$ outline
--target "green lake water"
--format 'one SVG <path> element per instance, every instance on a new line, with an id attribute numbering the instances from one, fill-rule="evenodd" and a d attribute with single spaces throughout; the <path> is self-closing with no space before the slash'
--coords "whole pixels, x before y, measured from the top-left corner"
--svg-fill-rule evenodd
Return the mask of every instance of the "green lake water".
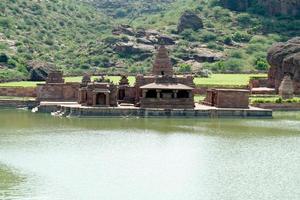
<path id="1" fill-rule="evenodd" d="M 0 110 L 0 200 L 158 200 L 300 200 L 300 112 L 275 113 L 274 119 L 116 119 L 98 119 L 56 118 L 46 114 L 35 114 L 22 110 Z"/>

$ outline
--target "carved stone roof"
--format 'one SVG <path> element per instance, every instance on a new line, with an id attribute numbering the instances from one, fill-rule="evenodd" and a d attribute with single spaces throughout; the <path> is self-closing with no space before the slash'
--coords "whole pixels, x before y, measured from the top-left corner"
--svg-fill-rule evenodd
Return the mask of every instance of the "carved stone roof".
<path id="1" fill-rule="evenodd" d="M 146 85 L 145 85 L 140 88 L 143 89 L 158 89 L 175 90 L 193 90 L 193 88 L 183 84 L 177 83 L 174 84 L 170 83 L 163 83 L 165 84 L 159 83 L 151 83 Z"/>

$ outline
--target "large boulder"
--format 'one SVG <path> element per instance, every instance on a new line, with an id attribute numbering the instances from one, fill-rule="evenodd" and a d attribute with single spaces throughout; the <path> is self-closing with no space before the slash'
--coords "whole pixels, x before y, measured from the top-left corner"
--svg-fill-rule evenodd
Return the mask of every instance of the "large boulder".
<path id="1" fill-rule="evenodd" d="M 186 29 L 191 29 L 196 31 L 203 28 L 203 23 L 201 18 L 193 12 L 191 11 L 185 11 L 181 16 L 179 20 L 179 22 L 177 28 L 178 32 L 180 33 Z"/>
<path id="2" fill-rule="evenodd" d="M 295 92 L 296 94 L 300 94 L 300 37 L 297 37 L 283 43 L 277 43 L 275 44 L 269 49 L 267 59 L 269 63 L 271 66 L 269 73 L 269 84 L 275 87 L 276 90 L 278 91 L 280 85 L 282 80 L 285 75 L 290 75 L 294 83 Z"/>
<path id="3" fill-rule="evenodd" d="M 134 36 L 135 34 L 134 30 L 133 29 L 133 28 L 128 25 L 120 25 L 116 27 L 114 27 L 114 30 L 113 28 L 112 32 L 114 35 L 119 35 L 123 34 L 131 36 Z"/>
<path id="4" fill-rule="evenodd" d="M 38 61 L 29 61 L 27 65 L 27 69 L 29 72 L 29 80 L 32 81 L 45 81 L 48 76 L 48 74 L 52 71 L 53 71 L 57 70 L 54 64 Z"/>
<path id="5" fill-rule="evenodd" d="M 127 43 L 126 43 L 118 42 L 120 43 L 116 43 L 113 49 L 116 52 L 120 55 L 124 57 L 129 57 L 137 61 L 145 60 L 146 59 L 152 56 L 152 55 L 154 48 L 154 47 L 150 45 L 140 44 L 136 44 L 131 42 Z"/>
<path id="6" fill-rule="evenodd" d="M 158 39 L 158 43 L 161 45 L 173 45 L 175 44 L 175 40 L 170 36 L 166 35 L 160 35 L 156 38 Z"/>

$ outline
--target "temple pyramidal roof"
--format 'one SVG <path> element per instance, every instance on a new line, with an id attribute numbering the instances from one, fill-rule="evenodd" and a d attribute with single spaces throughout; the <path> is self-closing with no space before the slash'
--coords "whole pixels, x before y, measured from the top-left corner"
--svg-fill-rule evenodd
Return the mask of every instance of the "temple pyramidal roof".
<path id="1" fill-rule="evenodd" d="M 169 76 L 173 76 L 174 72 L 173 71 L 172 62 L 171 64 L 171 59 L 170 59 L 168 51 L 165 46 L 160 46 L 153 65 L 153 69 L 152 71 L 153 75 L 162 76 L 166 75 Z"/>
<path id="2" fill-rule="evenodd" d="M 141 89 L 160 89 L 177 90 L 193 90 L 193 88 L 183 84 L 177 83 L 159 83 L 153 82 L 155 83 L 152 83 L 142 86 Z"/>

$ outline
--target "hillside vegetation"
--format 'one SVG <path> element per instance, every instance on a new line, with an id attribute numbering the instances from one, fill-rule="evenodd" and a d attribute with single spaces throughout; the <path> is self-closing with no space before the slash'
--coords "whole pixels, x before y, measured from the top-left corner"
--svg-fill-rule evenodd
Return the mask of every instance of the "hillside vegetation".
<path id="1" fill-rule="evenodd" d="M 263 16 L 256 12 L 240 12 L 232 11 L 222 7 L 219 1 L 213 0 L 158 0 L 154 1 L 120 0 L 53 0 L 49 1 L 39 0 L 1 0 L 0 5 L 0 81 L 28 79 L 29 72 L 34 66 L 30 65 L 31 61 L 43 63 L 53 63 L 68 75 L 79 75 L 85 72 L 96 73 L 132 73 L 145 72 L 150 69 L 155 43 L 145 45 L 137 41 L 144 39 L 137 36 L 140 30 L 155 30 L 172 38 L 177 43 L 169 47 L 172 52 L 172 60 L 178 72 L 188 72 L 206 69 L 216 72 L 262 72 L 267 71 L 266 52 L 272 43 L 286 40 L 291 37 L 299 35 L 300 31 L 300 21 L 297 17 L 277 16 Z M 197 30 L 187 29 L 181 32 L 177 30 L 180 17 L 187 10 L 191 11 L 200 17 L 204 27 Z M 133 31 L 133 35 L 129 33 L 111 34 L 118 25 L 127 25 Z M 119 52 L 115 45 L 121 43 L 123 49 L 127 45 L 132 44 L 137 46 L 136 51 Z M 210 62 L 197 60 L 193 58 L 209 54 L 219 58 Z"/>

